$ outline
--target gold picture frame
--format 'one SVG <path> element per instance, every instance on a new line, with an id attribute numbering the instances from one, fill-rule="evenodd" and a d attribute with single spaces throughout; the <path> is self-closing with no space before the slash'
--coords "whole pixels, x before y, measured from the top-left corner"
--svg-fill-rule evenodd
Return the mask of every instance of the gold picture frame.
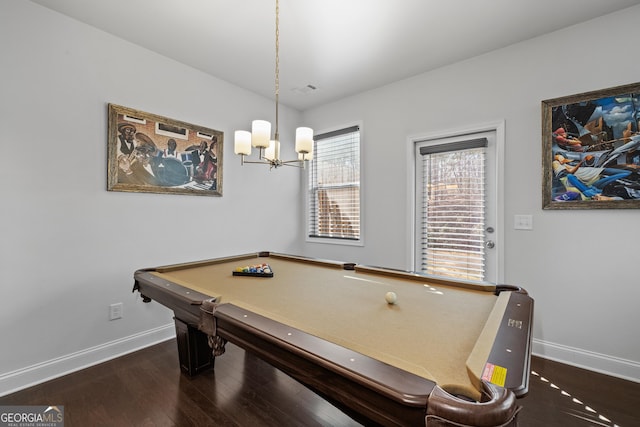
<path id="1" fill-rule="evenodd" d="M 222 196 L 224 134 L 220 131 L 121 106 L 108 103 L 108 164 L 107 191 L 114 191 L 197 195 L 201 196 Z"/>
<path id="2" fill-rule="evenodd" d="M 542 193 L 543 209 L 601 209 L 640 208 L 640 83 L 636 83 L 542 101 Z"/>

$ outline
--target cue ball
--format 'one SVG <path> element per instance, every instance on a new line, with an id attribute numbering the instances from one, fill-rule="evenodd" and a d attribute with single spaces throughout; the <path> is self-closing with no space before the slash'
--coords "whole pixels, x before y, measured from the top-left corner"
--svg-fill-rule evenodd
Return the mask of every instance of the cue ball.
<path id="1" fill-rule="evenodd" d="M 397 295 L 393 292 L 387 292 L 385 296 L 385 299 L 388 304 L 393 304 L 395 303 L 397 299 Z"/>

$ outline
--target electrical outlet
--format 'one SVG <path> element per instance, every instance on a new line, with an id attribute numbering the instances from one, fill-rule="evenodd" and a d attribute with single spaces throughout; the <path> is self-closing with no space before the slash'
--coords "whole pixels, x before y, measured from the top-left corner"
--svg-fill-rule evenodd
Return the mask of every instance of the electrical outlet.
<path id="1" fill-rule="evenodd" d="M 115 320 L 121 318 L 122 318 L 123 312 L 123 305 L 120 301 L 119 303 L 111 304 L 109 307 L 109 320 Z"/>

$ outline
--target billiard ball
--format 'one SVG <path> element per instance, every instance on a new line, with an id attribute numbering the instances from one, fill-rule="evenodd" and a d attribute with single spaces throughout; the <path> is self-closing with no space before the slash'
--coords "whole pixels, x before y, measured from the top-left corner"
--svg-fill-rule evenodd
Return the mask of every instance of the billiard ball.
<path id="1" fill-rule="evenodd" d="M 397 295 L 393 292 L 387 292 L 385 296 L 385 299 L 388 304 L 395 304 L 397 300 Z"/>

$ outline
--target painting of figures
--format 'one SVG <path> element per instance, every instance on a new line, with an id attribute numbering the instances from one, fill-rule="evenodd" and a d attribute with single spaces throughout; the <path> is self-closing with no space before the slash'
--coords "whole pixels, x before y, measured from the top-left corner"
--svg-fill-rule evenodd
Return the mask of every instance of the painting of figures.
<path id="1" fill-rule="evenodd" d="M 108 137 L 108 191 L 121 191 L 222 196 L 222 163 L 223 133 L 215 130 L 120 106 L 109 104 Z"/>
<path id="2" fill-rule="evenodd" d="M 543 208 L 550 209 L 639 208 L 640 201 L 640 84 L 634 84 L 572 96 L 542 101 L 543 143 Z"/>

